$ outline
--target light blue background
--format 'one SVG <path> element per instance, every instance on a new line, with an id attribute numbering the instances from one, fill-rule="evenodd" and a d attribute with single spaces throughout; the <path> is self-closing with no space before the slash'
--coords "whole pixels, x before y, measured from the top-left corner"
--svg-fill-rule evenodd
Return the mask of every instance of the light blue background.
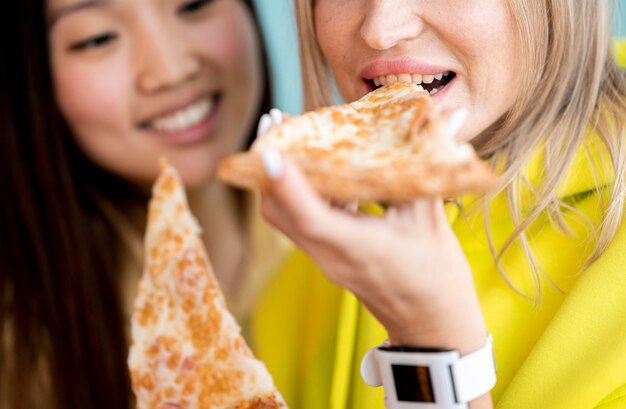
<path id="1" fill-rule="evenodd" d="M 301 93 L 297 38 L 293 4 L 292 0 L 255 0 L 268 50 L 275 94 L 275 106 L 282 110 L 294 114 L 301 112 Z M 618 9 L 614 16 L 614 34 L 626 36 L 626 0 L 617 0 Z M 597 0 L 601 1 L 612 1 L 610 0 Z M 590 0 L 578 0 L 582 1 L 592 1 Z"/>
<path id="2" fill-rule="evenodd" d="M 301 111 L 302 103 L 302 96 L 301 92 L 297 34 L 294 8 L 292 0 L 255 0 L 256 5 L 268 51 L 274 91 L 275 107 L 295 115 Z"/>

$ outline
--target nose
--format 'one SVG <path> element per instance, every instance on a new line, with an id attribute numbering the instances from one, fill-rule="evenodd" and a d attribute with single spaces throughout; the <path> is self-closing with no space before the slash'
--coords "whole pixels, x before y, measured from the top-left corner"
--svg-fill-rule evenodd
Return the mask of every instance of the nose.
<path id="1" fill-rule="evenodd" d="M 366 7 L 365 16 L 360 31 L 360 35 L 369 47 L 378 50 L 384 50 L 392 48 L 398 44 L 412 39 L 418 36 L 422 31 L 424 27 L 424 22 L 419 14 L 409 4 L 414 3 L 404 0 L 371 0 Z"/>
<path id="2" fill-rule="evenodd" d="M 201 62 L 194 54 L 189 43 L 185 43 L 183 36 L 165 30 L 161 27 L 144 26 L 141 33 L 136 36 L 137 41 L 135 45 L 135 57 L 137 86 L 143 93 L 152 93 L 176 87 L 194 77 L 201 68 Z"/>

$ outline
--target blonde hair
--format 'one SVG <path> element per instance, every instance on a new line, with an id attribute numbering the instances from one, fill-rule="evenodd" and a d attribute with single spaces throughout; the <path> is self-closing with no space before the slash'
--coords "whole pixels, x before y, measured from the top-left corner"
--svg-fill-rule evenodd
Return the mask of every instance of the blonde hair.
<path id="1" fill-rule="evenodd" d="M 558 187 L 567 177 L 576 153 L 585 148 L 585 137 L 593 130 L 610 156 L 610 164 L 602 164 L 605 169 L 593 169 L 594 173 L 615 175 L 614 183 L 605 187 L 608 199 L 603 205 L 603 219 L 599 225 L 591 226 L 594 246 L 583 269 L 603 253 L 616 233 L 623 216 L 625 185 L 624 125 L 626 121 L 626 79 L 611 54 L 611 12 L 616 5 L 608 1 L 549 0 L 538 1 L 509 0 L 509 8 L 516 24 L 517 38 L 523 59 L 520 79 L 522 94 L 508 113 L 475 139 L 478 153 L 483 157 L 492 159 L 492 164 L 504 164 L 501 187 L 486 197 L 486 203 L 504 191 L 515 229 L 502 248 L 496 251 L 489 230 L 488 235 L 493 256 L 500 272 L 509 285 L 517 291 L 500 265 L 502 256 L 518 239 L 525 251 L 533 277 L 534 294 L 528 297 L 537 301 L 541 294 L 541 267 L 532 252 L 526 230 L 540 215 L 545 213 L 567 233 L 567 225 L 563 219 L 563 210 L 577 211 L 557 196 Z M 311 109 L 332 103 L 328 67 L 315 37 L 314 0 L 296 0 L 296 12 L 298 21 L 305 109 Z M 532 186 L 522 172 L 538 149 L 542 149 L 545 155 L 541 186 Z M 522 213 L 520 194 L 525 188 L 534 192 L 534 202 L 530 212 Z M 485 225 L 489 226 L 489 211 L 485 211 Z M 591 223 L 582 213 L 576 212 L 581 218 Z"/>

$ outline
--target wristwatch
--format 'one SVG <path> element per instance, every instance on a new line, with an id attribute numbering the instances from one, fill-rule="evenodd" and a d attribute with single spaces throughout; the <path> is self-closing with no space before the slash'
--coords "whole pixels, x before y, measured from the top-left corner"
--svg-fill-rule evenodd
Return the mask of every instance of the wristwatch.
<path id="1" fill-rule="evenodd" d="M 467 408 L 470 401 L 490 391 L 496 383 L 496 369 L 491 335 L 487 333 L 487 344 L 478 350 L 463 356 L 457 351 L 437 348 L 423 348 L 382 345 L 372 349 L 365 354 L 361 363 L 361 376 L 368 385 L 376 387 L 383 385 L 385 392 L 385 406 L 389 409 L 456 409 Z"/>

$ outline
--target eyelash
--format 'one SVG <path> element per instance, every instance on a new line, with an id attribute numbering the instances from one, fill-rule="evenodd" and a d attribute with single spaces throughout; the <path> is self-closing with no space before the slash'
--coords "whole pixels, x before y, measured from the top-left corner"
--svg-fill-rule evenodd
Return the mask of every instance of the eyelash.
<path id="1" fill-rule="evenodd" d="M 71 45 L 68 49 L 73 52 L 78 52 L 90 49 L 100 48 L 117 39 L 117 35 L 113 33 L 104 33 L 89 38 Z M 179 14 L 192 14 L 202 9 L 215 0 L 193 0 L 181 6 L 178 11 Z"/>
<path id="2" fill-rule="evenodd" d="M 85 40 L 71 45 L 69 49 L 76 52 L 95 48 L 100 48 L 106 45 L 115 40 L 118 36 L 113 33 L 104 33 L 89 38 Z"/>
<path id="3" fill-rule="evenodd" d="M 181 6 L 178 10 L 179 14 L 192 14 L 200 10 L 210 3 L 214 2 L 212 1 L 214 0 L 193 0 Z"/>

